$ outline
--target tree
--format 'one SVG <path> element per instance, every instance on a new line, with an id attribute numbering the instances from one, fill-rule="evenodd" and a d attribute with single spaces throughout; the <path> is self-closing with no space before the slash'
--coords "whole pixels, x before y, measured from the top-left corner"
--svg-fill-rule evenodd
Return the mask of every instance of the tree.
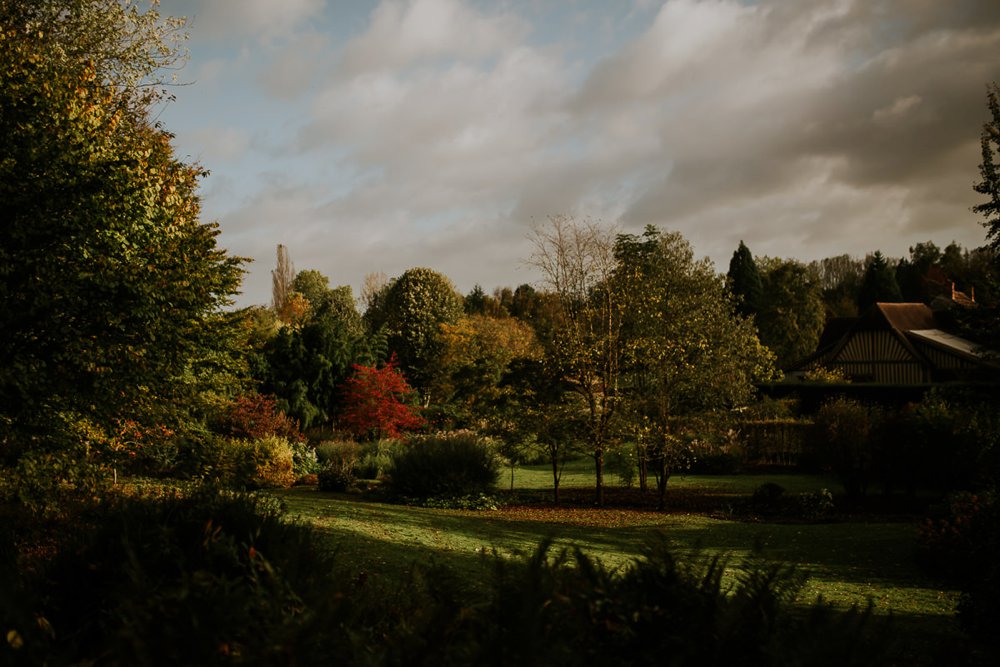
<path id="1" fill-rule="evenodd" d="M 14 433 L 49 433 L 60 415 L 75 415 L 109 425 L 122 416 L 165 419 L 168 410 L 178 419 L 212 375 L 224 370 L 237 350 L 233 318 L 221 312 L 240 285 L 242 259 L 230 257 L 216 245 L 217 225 L 200 223 L 197 184 L 204 170 L 175 159 L 168 134 L 149 119 L 149 105 L 158 98 L 154 68 L 174 55 L 168 39 L 177 24 L 161 20 L 153 8 L 144 13 L 112 1 L 54 0 L 38 3 L 2 2 L 0 11 L 0 220 L 0 422 Z"/>
<path id="2" fill-rule="evenodd" d="M 455 324 L 463 314 L 462 297 L 447 277 L 428 268 L 412 268 L 386 286 L 384 297 L 375 297 L 365 317 L 370 331 L 377 331 L 384 325 L 390 351 L 397 355 L 400 366 L 421 392 L 428 389 L 438 351 L 438 333 L 442 324 Z M 430 396 L 424 395 L 425 404 L 429 402 Z"/>
<path id="3" fill-rule="evenodd" d="M 858 313 L 857 297 L 864 271 L 864 262 L 849 255 L 845 254 L 810 262 L 809 268 L 819 276 L 827 318 L 842 317 L 840 318 L 856 317 Z"/>
<path id="4" fill-rule="evenodd" d="M 756 320 L 760 341 L 775 354 L 779 367 L 786 369 L 799 360 L 814 352 L 825 323 L 825 310 L 818 278 L 808 267 L 794 260 L 773 260 L 767 268 L 763 279 L 764 291 L 759 313 Z"/>
<path id="5" fill-rule="evenodd" d="M 987 88 L 987 104 L 990 114 L 990 120 L 983 124 L 981 136 L 982 160 L 980 167 L 981 181 L 973 186 L 976 192 L 986 197 L 988 201 L 975 205 L 972 210 L 984 216 L 983 224 L 987 231 L 986 240 L 991 249 L 1000 257 L 1000 87 L 995 82 Z"/>
<path id="6" fill-rule="evenodd" d="M 731 290 L 737 299 L 737 310 L 741 315 L 748 316 L 760 312 L 764 288 L 759 270 L 752 254 L 742 239 L 731 260 L 727 276 Z"/>
<path id="7" fill-rule="evenodd" d="M 543 359 L 522 357 L 513 360 L 500 383 L 498 394 L 493 400 L 489 428 L 490 432 L 501 437 L 507 443 L 517 442 L 544 454 L 550 465 L 553 483 L 553 502 L 559 505 L 561 475 L 566 462 L 570 457 L 584 452 L 581 447 L 587 440 L 587 412 L 580 404 L 581 398 L 558 368 L 554 368 Z"/>
<path id="8" fill-rule="evenodd" d="M 342 401 L 341 385 L 350 374 L 353 363 L 374 364 L 384 358 L 384 346 L 379 335 L 366 335 L 358 323 L 358 316 L 349 297 L 349 288 L 338 288 L 322 306 L 303 320 L 301 326 L 284 326 L 266 344 L 263 355 L 266 362 L 259 377 L 264 391 L 272 393 L 280 399 L 280 407 L 301 423 L 304 429 L 330 424 Z M 342 303 L 345 293 L 348 303 Z M 299 293 L 292 294 L 303 299 Z"/>
<path id="9" fill-rule="evenodd" d="M 580 396 L 585 405 L 587 441 L 595 463 L 596 502 L 600 506 L 604 501 L 603 467 L 605 451 L 611 435 L 613 421 L 620 404 L 621 327 L 624 301 L 620 283 L 611 280 L 615 267 L 613 231 L 591 220 L 580 221 L 568 216 L 555 216 L 533 230 L 534 252 L 529 260 L 542 274 L 544 282 L 556 297 L 559 308 L 558 321 L 547 340 L 543 340 L 549 362 Z"/>
<path id="10" fill-rule="evenodd" d="M 309 269 L 297 273 L 291 284 L 293 292 L 302 295 L 308 303 L 311 317 L 324 316 L 328 315 L 339 321 L 351 336 L 360 336 L 364 330 L 361 316 L 357 311 L 351 287 L 346 285 L 330 289 L 328 277 L 318 271 Z"/>
<path id="11" fill-rule="evenodd" d="M 680 431 L 684 421 L 696 415 L 725 413 L 748 402 L 754 394 L 754 383 L 773 379 L 773 356 L 758 342 L 753 322 L 736 314 L 731 295 L 707 258 L 696 262 L 690 244 L 678 233 L 664 234 L 650 225 L 642 236 L 620 235 L 615 243 L 616 271 L 613 280 L 624 297 L 622 335 L 624 382 L 635 434 L 643 448 L 640 458 L 654 465 L 659 481 L 660 503 L 662 507 L 667 480 L 678 460 L 681 444 Z"/>
<path id="12" fill-rule="evenodd" d="M 425 424 L 416 407 L 409 403 L 414 394 L 394 359 L 381 368 L 354 365 L 354 372 L 344 385 L 344 410 L 341 416 L 341 421 L 347 429 L 359 437 L 379 439 L 384 438 L 399 438 L 404 432 L 418 429 Z"/>
<path id="13" fill-rule="evenodd" d="M 286 246 L 279 244 L 277 248 L 277 266 L 272 272 L 272 307 L 279 316 L 287 311 L 287 302 L 293 292 L 292 284 L 295 277 L 295 271 Z"/>
<path id="14" fill-rule="evenodd" d="M 896 268 L 896 276 L 902 298 L 909 302 L 917 302 L 930 303 L 931 295 L 928 289 L 928 275 L 932 268 L 939 263 L 942 257 L 940 248 L 931 241 L 918 243 L 909 248 L 909 258 L 900 260 Z"/>
<path id="15" fill-rule="evenodd" d="M 893 269 L 877 249 L 867 263 L 858 295 L 858 309 L 862 313 L 877 302 L 901 302 L 902 296 Z"/>
<path id="16" fill-rule="evenodd" d="M 499 384 L 513 362 L 520 359 L 536 359 L 540 357 L 540 349 L 532 329 L 528 324 L 511 317 L 496 318 L 479 315 L 462 317 L 456 324 L 441 323 L 439 335 L 440 352 L 431 381 L 431 390 L 440 403 L 446 403 L 453 418 L 459 426 L 474 428 L 484 423 L 489 415 L 490 405 L 499 390 Z"/>

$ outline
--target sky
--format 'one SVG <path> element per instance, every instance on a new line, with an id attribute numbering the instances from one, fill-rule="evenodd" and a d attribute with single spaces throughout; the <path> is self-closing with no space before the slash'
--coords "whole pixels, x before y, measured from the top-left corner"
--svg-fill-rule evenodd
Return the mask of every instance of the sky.
<path id="1" fill-rule="evenodd" d="M 234 255 L 252 258 L 237 305 L 269 304 L 277 244 L 285 244 L 297 270 L 314 269 L 358 292 L 367 273 L 398 274 L 422 265 L 446 274 L 460 291 L 537 282 L 539 276 L 528 266 L 531 228 L 558 214 L 598 220 L 636 234 L 648 224 L 683 234 L 699 257 L 708 256 L 722 273 L 741 239 L 757 254 L 810 260 L 841 254 L 904 256 L 917 241 L 981 246 L 986 232 L 973 212 L 987 84 L 1000 79 L 1000 3 L 996 0 L 482 0 L 161 0 L 160 13 L 188 17 L 188 59 L 158 120 L 175 135 L 176 154 L 211 171 L 201 187 L 203 219 L 221 224 L 220 244 Z"/>

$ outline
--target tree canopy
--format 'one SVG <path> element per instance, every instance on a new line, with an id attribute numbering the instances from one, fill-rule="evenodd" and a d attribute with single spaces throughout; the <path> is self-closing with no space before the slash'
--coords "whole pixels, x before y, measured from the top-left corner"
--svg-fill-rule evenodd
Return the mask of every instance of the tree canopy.
<path id="1" fill-rule="evenodd" d="M 372 331 L 385 327 L 390 351 L 398 356 L 400 367 L 418 390 L 426 389 L 433 371 L 432 366 L 438 352 L 438 336 L 441 324 L 455 324 L 463 314 L 463 299 L 447 276 L 428 268 L 412 268 L 384 287 L 384 295 L 376 295 L 364 317 Z"/>
<path id="2" fill-rule="evenodd" d="M 986 197 L 987 200 L 973 207 L 973 211 L 984 216 L 983 224 L 987 230 L 987 242 L 995 252 L 1000 253 L 1000 86 L 993 82 L 987 89 L 987 104 L 991 119 L 983 125 L 981 137 L 982 161 L 980 165 L 980 173 L 982 180 L 974 186 L 976 192 Z"/>
<path id="3" fill-rule="evenodd" d="M 902 295 L 895 276 L 895 271 L 877 249 L 867 263 L 858 294 L 858 309 L 862 312 L 877 302 L 898 302 L 902 301 Z"/>
<path id="4" fill-rule="evenodd" d="M 731 259 L 727 276 L 730 287 L 737 300 L 737 309 L 739 313 L 745 316 L 758 313 L 761 308 L 761 301 L 764 289 L 760 273 L 753 256 L 749 249 L 742 240 Z"/>
<path id="5" fill-rule="evenodd" d="M 114 2 L 55 0 L 38 4 L 5 2 L 0 7 L 0 180 L 0 338 L 0 402 L 5 424 L 45 426 L 53 412 L 73 412 L 106 421 L 127 412 L 135 416 L 166 405 L 183 403 L 209 371 L 225 365 L 224 342 L 232 331 L 221 311 L 242 280 L 241 262 L 216 246 L 217 225 L 200 223 L 196 188 L 203 169 L 175 159 L 169 134 L 148 119 L 149 104 L 157 99 L 138 83 L 172 52 L 168 41 L 175 24 L 160 22 L 153 9 L 143 14 Z"/>
<path id="6" fill-rule="evenodd" d="M 786 369 L 796 362 L 814 352 L 825 323 L 825 309 L 818 277 L 806 266 L 794 260 L 774 260 L 766 270 L 763 281 L 764 290 L 757 322 L 760 340 L 775 354 L 779 366 Z"/>

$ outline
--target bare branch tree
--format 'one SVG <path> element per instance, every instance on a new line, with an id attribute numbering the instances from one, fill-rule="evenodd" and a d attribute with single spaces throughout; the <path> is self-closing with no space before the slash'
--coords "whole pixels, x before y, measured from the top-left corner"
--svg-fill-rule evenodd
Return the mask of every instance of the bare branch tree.
<path id="1" fill-rule="evenodd" d="M 613 418 L 619 405 L 620 343 L 623 300 L 613 279 L 615 265 L 614 248 L 616 229 L 588 219 L 582 221 L 564 215 L 549 217 L 547 224 L 535 226 L 531 235 L 534 251 L 528 263 L 541 271 L 545 286 L 558 296 L 562 309 L 562 323 L 554 339 L 548 344 L 549 360 L 558 367 L 587 405 L 588 438 L 595 464 L 597 503 L 603 505 L 603 461 Z"/>
<path id="2" fill-rule="evenodd" d="M 277 267 L 272 272 L 272 308 L 277 313 L 282 313 L 290 295 L 293 291 L 292 286 L 295 276 L 295 271 L 286 246 L 279 244 L 277 248 Z"/>

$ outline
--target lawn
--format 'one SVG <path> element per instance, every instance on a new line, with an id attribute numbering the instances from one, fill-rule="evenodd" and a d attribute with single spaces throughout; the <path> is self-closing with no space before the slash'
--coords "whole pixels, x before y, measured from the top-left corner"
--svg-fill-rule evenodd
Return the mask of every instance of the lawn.
<path id="1" fill-rule="evenodd" d="M 751 523 L 702 514 L 616 507 L 600 509 L 586 506 L 557 508 L 547 504 L 510 506 L 497 511 L 478 512 L 422 508 L 371 502 L 355 496 L 321 493 L 311 488 L 297 488 L 283 494 L 292 513 L 310 522 L 330 537 L 330 543 L 362 569 L 389 574 L 403 570 L 415 560 L 433 559 L 456 567 L 474 577 L 479 576 L 483 552 L 507 556 L 531 552 L 542 539 L 551 538 L 556 547 L 578 547 L 612 566 L 623 565 L 641 553 L 647 539 L 661 534 L 681 550 L 728 555 L 735 560 L 750 557 L 757 545 L 764 558 L 796 563 L 811 574 L 803 599 L 811 601 L 818 594 L 837 606 L 866 605 L 870 599 L 879 612 L 950 617 L 954 610 L 957 592 L 941 590 L 912 562 L 916 522 L 904 518 L 854 517 L 850 520 L 821 523 Z M 744 497 L 765 481 L 775 481 L 793 494 L 825 487 L 839 493 L 840 488 L 834 479 L 807 475 L 774 474 L 723 476 L 673 476 L 667 493 Z M 551 490 L 551 480 L 544 465 L 516 469 L 515 489 Z M 589 460 L 568 463 L 563 479 L 564 489 L 582 492 L 593 483 Z"/>

